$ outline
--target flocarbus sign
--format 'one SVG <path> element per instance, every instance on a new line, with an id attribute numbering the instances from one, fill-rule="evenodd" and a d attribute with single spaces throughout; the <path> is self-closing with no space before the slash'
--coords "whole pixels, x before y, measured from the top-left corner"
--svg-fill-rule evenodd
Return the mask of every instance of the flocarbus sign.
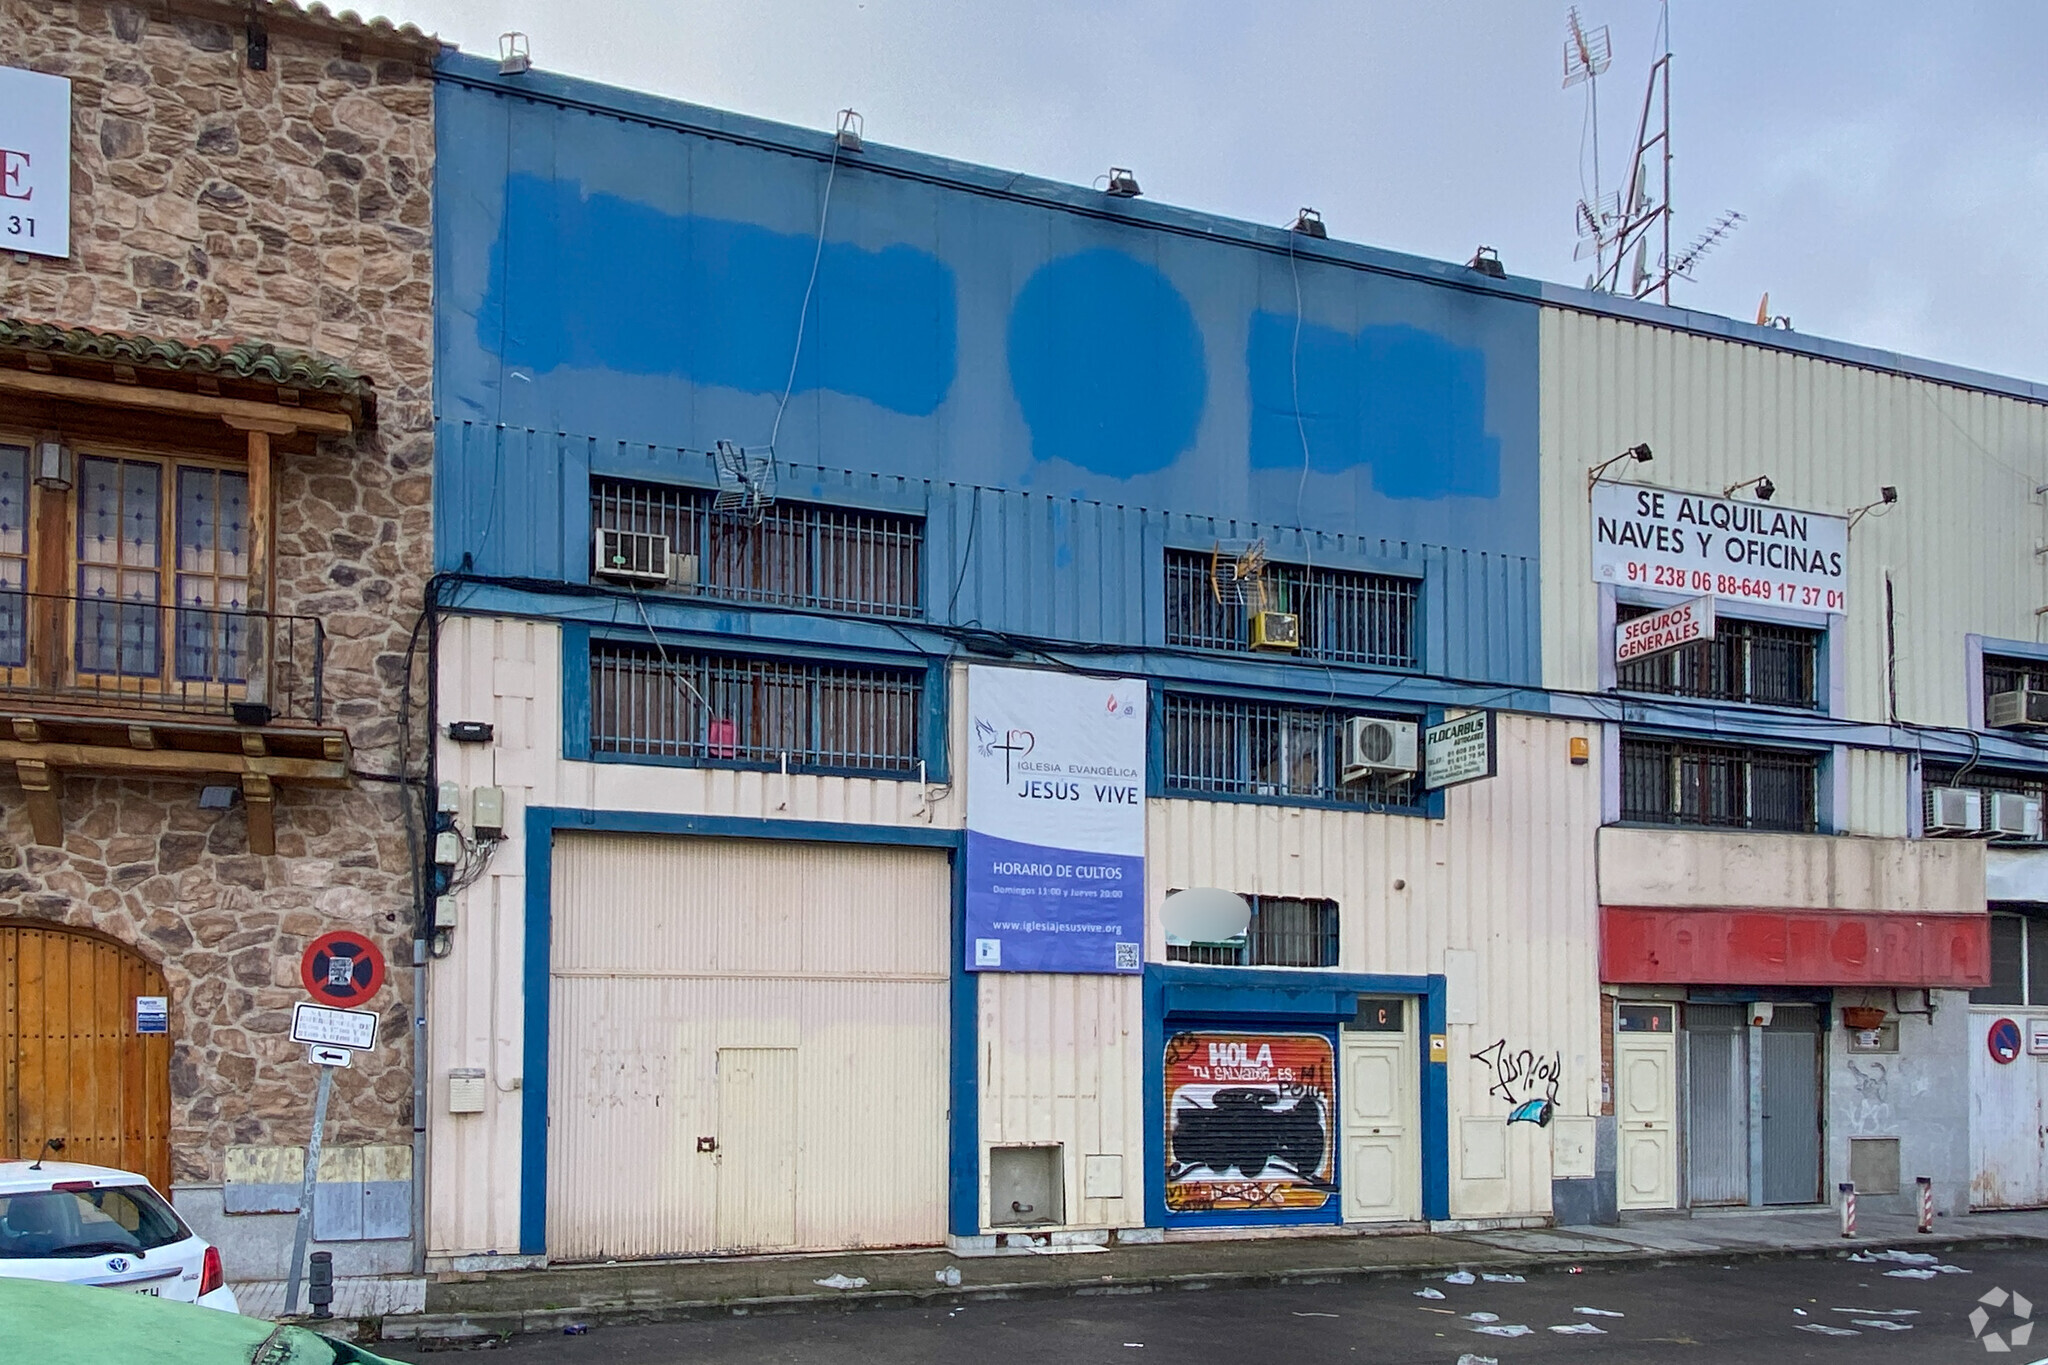
<path id="1" fill-rule="evenodd" d="M 1622 483 L 1599 482 L 1592 491 L 1592 575 L 1599 582 L 1842 614 L 1846 614 L 1847 520 L 1842 517 Z"/>

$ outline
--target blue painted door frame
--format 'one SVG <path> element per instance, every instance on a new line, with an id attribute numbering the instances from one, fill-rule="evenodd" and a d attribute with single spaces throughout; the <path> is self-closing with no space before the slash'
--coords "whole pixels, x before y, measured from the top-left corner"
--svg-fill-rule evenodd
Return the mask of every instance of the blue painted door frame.
<path id="1" fill-rule="evenodd" d="M 1429 1221 L 1448 1218 L 1448 1105 L 1447 1062 L 1429 1060 L 1429 1038 L 1446 1032 L 1445 978 L 1441 975 L 1379 975 L 1186 966 L 1148 963 L 1144 975 L 1145 1177 L 1147 1224 L 1154 1227 L 1177 1226 L 1342 1222 L 1341 1195 L 1327 1209 L 1289 1215 L 1249 1215 L 1243 1212 L 1169 1215 L 1165 1202 L 1165 1131 L 1164 1042 L 1169 1027 L 1200 1025 L 1252 1030 L 1291 1026 L 1325 1033 L 1354 1016 L 1359 995 L 1404 996 L 1422 1001 L 1424 1018 L 1417 1043 L 1419 1060 L 1423 1217 Z"/>
<path id="2" fill-rule="evenodd" d="M 979 1177 L 977 1008 L 974 982 L 965 971 L 963 868 L 959 831 L 920 827 L 583 810 L 545 806 L 527 808 L 525 822 L 527 887 L 524 978 L 524 1043 L 519 1242 L 522 1255 L 544 1255 L 547 1248 L 547 1213 L 553 839 L 556 831 L 653 834 L 929 847 L 948 850 L 952 867 L 952 903 L 950 908 L 949 1229 L 970 1234 L 978 1230 Z"/>

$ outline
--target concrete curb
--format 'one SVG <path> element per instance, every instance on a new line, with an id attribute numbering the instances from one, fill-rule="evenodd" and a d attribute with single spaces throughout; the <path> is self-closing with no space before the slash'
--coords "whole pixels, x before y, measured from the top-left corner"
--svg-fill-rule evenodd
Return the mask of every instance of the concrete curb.
<path id="1" fill-rule="evenodd" d="M 1093 1281 L 1040 1281 L 978 1286 L 862 1290 L 715 1300 L 687 1300 L 475 1313 L 407 1315 L 360 1321 L 357 1341 L 407 1342 L 441 1348 L 477 1347 L 517 1335 L 557 1331 L 580 1323 L 591 1328 L 760 1314 L 954 1307 L 988 1302 L 1428 1278 L 1455 1271 L 1563 1274 L 1575 1267 L 1677 1264 L 1698 1261 L 1759 1261 L 1830 1258 L 1840 1254 L 1900 1248 L 1941 1253 L 2048 1245 L 2048 1239 L 2018 1233 L 1969 1238 L 1852 1240 L 1783 1246 L 1706 1247 L 1677 1250 L 1634 1250 L 1566 1255 L 1507 1253 L 1453 1260 L 1272 1270 L 1133 1275 Z"/>

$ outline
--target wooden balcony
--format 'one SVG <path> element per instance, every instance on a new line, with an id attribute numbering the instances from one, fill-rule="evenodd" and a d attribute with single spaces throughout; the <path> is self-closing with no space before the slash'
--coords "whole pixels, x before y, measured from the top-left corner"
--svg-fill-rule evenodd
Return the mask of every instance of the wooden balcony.
<path id="1" fill-rule="evenodd" d="M 137 600 L 0 591 L 0 762 L 11 762 L 25 793 L 38 844 L 62 845 L 59 778 L 69 772 L 148 778 L 181 778 L 238 788 L 247 807 L 251 851 L 274 851 L 273 803 L 276 783 L 346 786 L 350 755 L 346 732 L 328 718 L 325 692 L 326 636 L 318 618 Z"/>

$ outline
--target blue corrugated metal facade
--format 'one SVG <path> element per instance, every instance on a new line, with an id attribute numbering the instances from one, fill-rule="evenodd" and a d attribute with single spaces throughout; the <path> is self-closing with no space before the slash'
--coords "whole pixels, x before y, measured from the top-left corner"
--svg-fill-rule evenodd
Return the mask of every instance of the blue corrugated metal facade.
<path id="1" fill-rule="evenodd" d="M 925 518 L 923 620 L 1081 646 L 1159 647 L 1162 553 L 1263 536 L 1274 559 L 1421 577 L 1422 675 L 1493 685 L 1537 683 L 1537 305 L 1534 296 L 1449 268 L 1386 269 L 1357 249 L 878 148 L 834 156 L 830 137 L 539 75 L 502 82 L 488 64 L 452 57 L 439 90 L 436 539 L 438 567 L 509 580 L 587 583 L 591 476 L 707 486 L 716 441 L 775 451 L 784 498 L 909 512 Z M 1207 664 L 1219 681 L 1277 666 L 1240 657 Z M 1314 691 L 1342 693 L 1353 670 L 1315 668 Z"/>

